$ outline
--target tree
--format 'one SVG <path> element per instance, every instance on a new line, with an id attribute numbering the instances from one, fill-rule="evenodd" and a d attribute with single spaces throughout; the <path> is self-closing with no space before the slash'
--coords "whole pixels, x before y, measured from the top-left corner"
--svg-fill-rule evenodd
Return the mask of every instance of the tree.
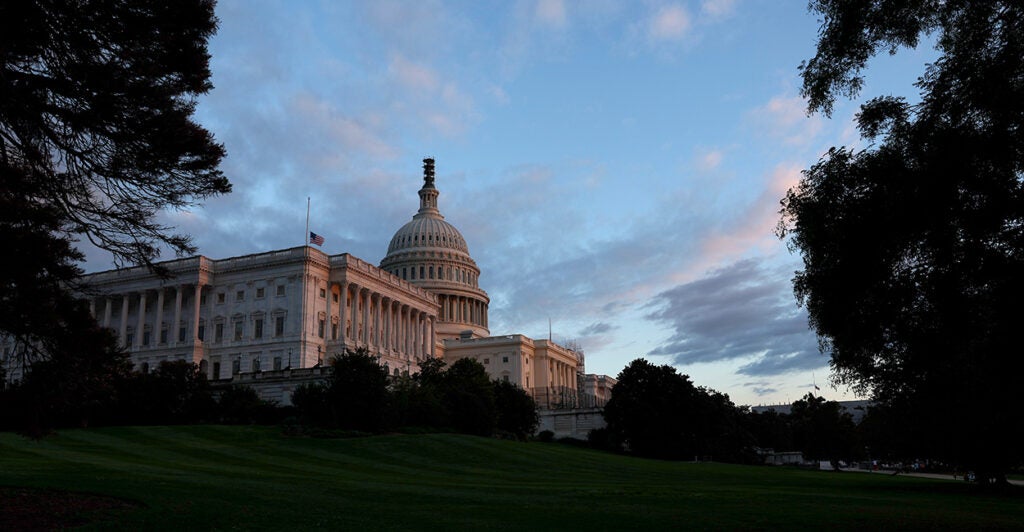
<path id="1" fill-rule="evenodd" d="M 156 219 L 163 210 L 186 208 L 207 197 L 229 192 L 231 187 L 217 166 L 226 153 L 209 132 L 192 120 L 197 97 L 211 89 L 207 41 L 216 29 L 212 0 L 158 1 L 64 2 L 53 0 L 0 2 L 0 211 L 0 230 L 6 250 L 19 258 L 0 272 L 0 334 L 14 337 L 30 360 L 56 355 L 43 340 L 71 321 L 59 311 L 79 288 L 75 282 L 81 272 L 76 265 L 83 257 L 72 245 L 81 237 L 112 253 L 116 264 L 137 263 L 152 266 L 162 245 L 180 254 L 195 252 L 188 236 L 173 233 Z"/>
<path id="2" fill-rule="evenodd" d="M 80 2 L 38 0 L 6 3 L 0 9 L 0 142 L 0 163 L 32 191 L 24 200 L 54 207 L 62 214 L 66 235 L 81 234 L 100 247 L 111 251 L 118 261 L 150 264 L 162 243 L 179 252 L 194 252 L 187 236 L 169 234 L 154 218 L 163 209 L 188 207 L 195 200 L 230 191 L 230 185 L 217 167 L 225 152 L 208 131 L 192 121 L 196 97 L 211 90 L 207 41 L 216 29 L 213 0 Z"/>
<path id="3" fill-rule="evenodd" d="M 828 460 L 836 471 L 839 467 L 839 460 L 849 460 L 857 452 L 856 429 L 850 414 L 844 411 L 838 402 L 826 400 L 809 393 L 805 396 L 792 404 L 790 416 L 795 441 L 797 446 L 803 453 L 805 457 L 817 460 Z"/>
<path id="4" fill-rule="evenodd" d="M 644 456 L 672 459 L 691 458 L 698 453 L 694 422 L 698 391 L 686 375 L 678 374 L 674 368 L 668 365 L 656 366 L 643 359 L 635 359 L 620 372 L 612 392 L 612 397 L 606 405 L 603 412 L 609 430 L 616 439 L 626 444 L 632 452 Z"/>
<path id="5" fill-rule="evenodd" d="M 922 101 L 913 104 L 893 96 L 876 97 L 862 106 L 856 121 L 862 136 L 873 143 L 864 151 L 833 147 L 784 198 L 779 233 L 802 255 L 804 267 L 794 278 L 794 290 L 831 361 L 835 380 L 872 395 L 875 401 L 910 415 L 913 440 L 922 453 L 978 469 L 978 480 L 1001 479 L 1007 468 L 1023 458 L 1024 415 L 1013 392 L 1024 367 L 1017 330 L 1024 317 L 1024 135 L 1024 6 L 1018 2 L 957 0 L 912 2 L 816 0 L 810 6 L 824 17 L 815 57 L 802 65 L 803 91 L 811 110 L 831 113 L 835 95 L 855 96 L 863 85 L 862 68 L 877 51 L 916 46 L 922 35 L 935 35 L 940 56 L 917 81 Z"/>
<path id="6" fill-rule="evenodd" d="M 495 392 L 489 376 L 482 364 L 471 358 L 463 358 L 456 361 L 445 371 L 443 389 L 442 402 L 448 414 L 451 426 L 460 432 L 488 437 L 493 433 L 497 419 L 497 413 L 495 405 Z"/>
<path id="7" fill-rule="evenodd" d="M 388 401 L 387 376 L 386 370 L 380 365 L 376 357 L 370 355 L 365 347 L 354 351 L 349 350 L 332 358 L 331 363 L 333 370 L 328 391 L 328 400 L 338 427 L 343 429 L 374 432 L 382 429 L 385 418 L 385 409 Z"/>
<path id="8" fill-rule="evenodd" d="M 536 403 L 528 393 L 516 384 L 502 380 L 496 380 L 492 382 L 496 411 L 496 418 L 495 427 L 499 432 L 524 440 L 535 432 L 539 422 Z"/>

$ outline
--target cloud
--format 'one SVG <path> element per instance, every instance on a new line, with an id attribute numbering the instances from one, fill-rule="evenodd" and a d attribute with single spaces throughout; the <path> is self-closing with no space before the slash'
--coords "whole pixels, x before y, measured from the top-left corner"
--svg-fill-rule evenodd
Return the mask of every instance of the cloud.
<path id="1" fill-rule="evenodd" d="M 736 1 L 734 0 L 705 0 L 701 6 L 702 13 L 712 19 L 722 19 L 734 13 Z"/>
<path id="2" fill-rule="evenodd" d="M 595 322 L 586 327 L 579 332 L 579 336 L 589 336 L 601 334 L 609 332 L 615 328 L 612 324 L 601 322 Z"/>
<path id="3" fill-rule="evenodd" d="M 711 150 L 705 152 L 699 156 L 696 167 L 703 172 L 709 172 L 719 167 L 724 156 L 721 150 Z"/>
<path id="4" fill-rule="evenodd" d="M 566 8 L 563 0 L 538 0 L 535 10 L 535 17 L 543 25 L 556 28 L 562 28 L 566 23 Z"/>
<path id="5" fill-rule="evenodd" d="M 400 54 L 393 54 L 389 63 L 388 71 L 393 77 L 397 81 L 408 88 L 418 91 L 431 92 L 435 91 L 439 87 L 438 76 L 433 70 L 424 65 L 412 62 Z"/>
<path id="6" fill-rule="evenodd" d="M 691 16 L 685 8 L 678 4 L 671 4 L 660 7 L 647 22 L 647 29 L 646 34 L 650 42 L 679 41 L 686 37 L 692 25 Z"/>
<path id="7" fill-rule="evenodd" d="M 746 375 L 775 375 L 826 366 L 827 360 L 818 353 L 816 337 L 808 328 L 806 312 L 796 307 L 792 294 L 787 272 L 781 268 L 769 268 L 758 259 L 744 259 L 710 272 L 703 278 L 671 288 L 657 295 L 651 305 L 658 309 L 646 315 L 648 319 L 669 326 L 674 332 L 664 343 L 651 351 L 650 355 L 670 356 L 675 364 L 684 365 L 725 361 L 747 361 L 735 373 Z"/>
<path id="8" fill-rule="evenodd" d="M 796 164 L 780 164 L 773 169 L 759 195 L 746 207 L 740 208 L 730 224 L 722 228 L 709 230 L 701 245 L 700 260 L 694 262 L 693 267 L 705 269 L 726 259 L 753 251 L 764 253 L 778 246 L 779 242 L 774 233 L 779 217 L 780 201 L 788 190 L 799 182 L 801 169 Z"/>
<path id="9" fill-rule="evenodd" d="M 806 102 L 799 96 L 788 97 L 784 96 L 777 96 L 772 98 L 765 104 L 753 110 L 750 115 L 753 126 L 756 130 L 767 136 L 780 140 L 786 144 L 794 146 L 805 146 L 811 143 L 823 129 L 824 122 L 820 115 L 807 116 L 806 109 Z"/>

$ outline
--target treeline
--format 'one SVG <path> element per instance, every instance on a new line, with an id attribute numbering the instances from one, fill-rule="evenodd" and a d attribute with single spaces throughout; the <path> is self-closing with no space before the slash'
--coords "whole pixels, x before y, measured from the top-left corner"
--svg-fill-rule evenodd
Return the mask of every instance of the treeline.
<path id="1" fill-rule="evenodd" d="M 294 391 L 292 398 L 301 426 L 365 432 L 378 432 L 392 430 L 447 431 L 487 436 L 495 435 L 509 438 L 524 439 L 532 435 L 538 424 L 536 404 L 526 392 L 512 383 L 491 379 L 482 365 L 473 359 L 461 359 L 448 366 L 441 360 L 431 359 L 420 363 L 420 373 L 391 380 L 375 358 L 364 350 L 349 351 L 332 359 L 333 372 L 327 382 L 302 385 Z"/>
<path id="2" fill-rule="evenodd" d="M 377 432 L 397 430 L 450 431 L 524 439 L 534 433 L 538 422 L 535 403 L 523 389 L 505 381 L 491 381 L 482 364 L 465 358 L 447 367 L 441 360 L 424 361 L 419 374 L 391 379 L 367 350 L 349 351 L 332 359 L 333 372 L 325 382 L 302 385 L 293 392 L 292 406 L 285 407 L 261 400 L 253 388 L 242 386 L 214 389 L 198 365 L 185 361 L 165 361 L 150 373 L 132 371 L 128 356 L 111 347 L 105 350 L 33 363 L 23 380 L 0 389 L 0 430 L 17 430 L 36 437 L 58 428 L 106 425 L 162 425 L 208 423 L 235 424 L 287 424 L 292 430 Z"/>
<path id="3" fill-rule="evenodd" d="M 763 463 L 767 451 L 800 451 L 809 460 L 847 461 L 864 457 L 866 440 L 849 414 L 837 403 L 810 394 L 793 404 L 789 415 L 771 411 L 759 413 L 734 405 L 727 395 L 705 387 L 696 386 L 689 378 L 668 365 L 657 366 L 643 359 L 636 359 L 619 374 L 613 394 L 604 411 L 607 428 L 592 432 L 588 439 L 595 446 L 653 458 L 684 460 L 702 459 L 749 464 Z"/>
<path id="4" fill-rule="evenodd" d="M 206 423 L 237 424 L 281 422 L 290 412 L 270 402 L 261 400 L 253 389 L 241 385 L 215 391 L 197 365 L 186 361 L 163 361 L 152 373 L 131 372 L 126 365 L 102 377 L 86 373 L 77 376 L 47 361 L 34 364 L 23 380 L 0 391 L 0 430 L 15 430 L 37 437 L 59 428 L 120 425 L 168 425 Z"/>

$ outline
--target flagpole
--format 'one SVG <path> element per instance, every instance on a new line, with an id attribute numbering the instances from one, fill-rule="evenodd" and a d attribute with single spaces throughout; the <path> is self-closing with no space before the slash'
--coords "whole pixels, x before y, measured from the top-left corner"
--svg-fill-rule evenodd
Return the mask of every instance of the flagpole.
<path id="1" fill-rule="evenodd" d="M 306 223 L 304 236 L 303 243 L 303 247 L 308 246 L 309 240 L 309 227 L 310 205 L 310 197 L 307 197 L 307 210 Z"/>

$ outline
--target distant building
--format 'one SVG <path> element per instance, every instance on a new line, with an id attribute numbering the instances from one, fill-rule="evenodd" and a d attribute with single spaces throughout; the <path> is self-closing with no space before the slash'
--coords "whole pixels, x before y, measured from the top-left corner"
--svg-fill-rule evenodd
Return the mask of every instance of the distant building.
<path id="1" fill-rule="evenodd" d="M 366 348 L 392 376 L 417 372 L 423 359 L 442 358 L 449 363 L 468 357 L 480 362 L 492 378 L 506 380 L 525 388 L 550 407 L 601 404 L 609 397 L 614 378 L 585 374 L 583 353 L 546 340 L 535 340 L 520 334 L 490 336 L 488 325 L 489 296 L 478 284 L 480 272 L 461 233 L 439 213 L 432 159 L 426 159 L 418 213 L 396 232 L 379 267 L 348 254 L 330 255 L 306 246 L 222 259 L 199 256 L 160 263 L 171 275 L 161 279 L 142 266 L 85 275 L 84 280 L 98 294 L 88 297 L 90 308 L 99 323 L 114 330 L 139 371 L 151 371 L 162 361 L 185 360 L 196 363 L 211 380 L 229 380 L 254 386 L 265 398 L 289 404 L 291 391 L 301 382 L 320 377 L 330 356 L 349 349 Z M 23 368 L 15 367 L 9 341 L 4 343 L 4 359 L 11 380 L 19 379 Z M 583 391 L 595 399 L 578 399 Z"/>
<path id="2" fill-rule="evenodd" d="M 837 401 L 841 408 L 853 418 L 854 423 L 858 423 L 862 420 L 871 404 L 870 400 L 851 400 L 849 401 Z M 790 414 L 792 406 L 791 404 L 780 404 L 776 405 L 768 405 L 752 406 L 751 411 L 757 413 L 761 413 L 769 411 L 774 411 L 780 414 Z"/>

